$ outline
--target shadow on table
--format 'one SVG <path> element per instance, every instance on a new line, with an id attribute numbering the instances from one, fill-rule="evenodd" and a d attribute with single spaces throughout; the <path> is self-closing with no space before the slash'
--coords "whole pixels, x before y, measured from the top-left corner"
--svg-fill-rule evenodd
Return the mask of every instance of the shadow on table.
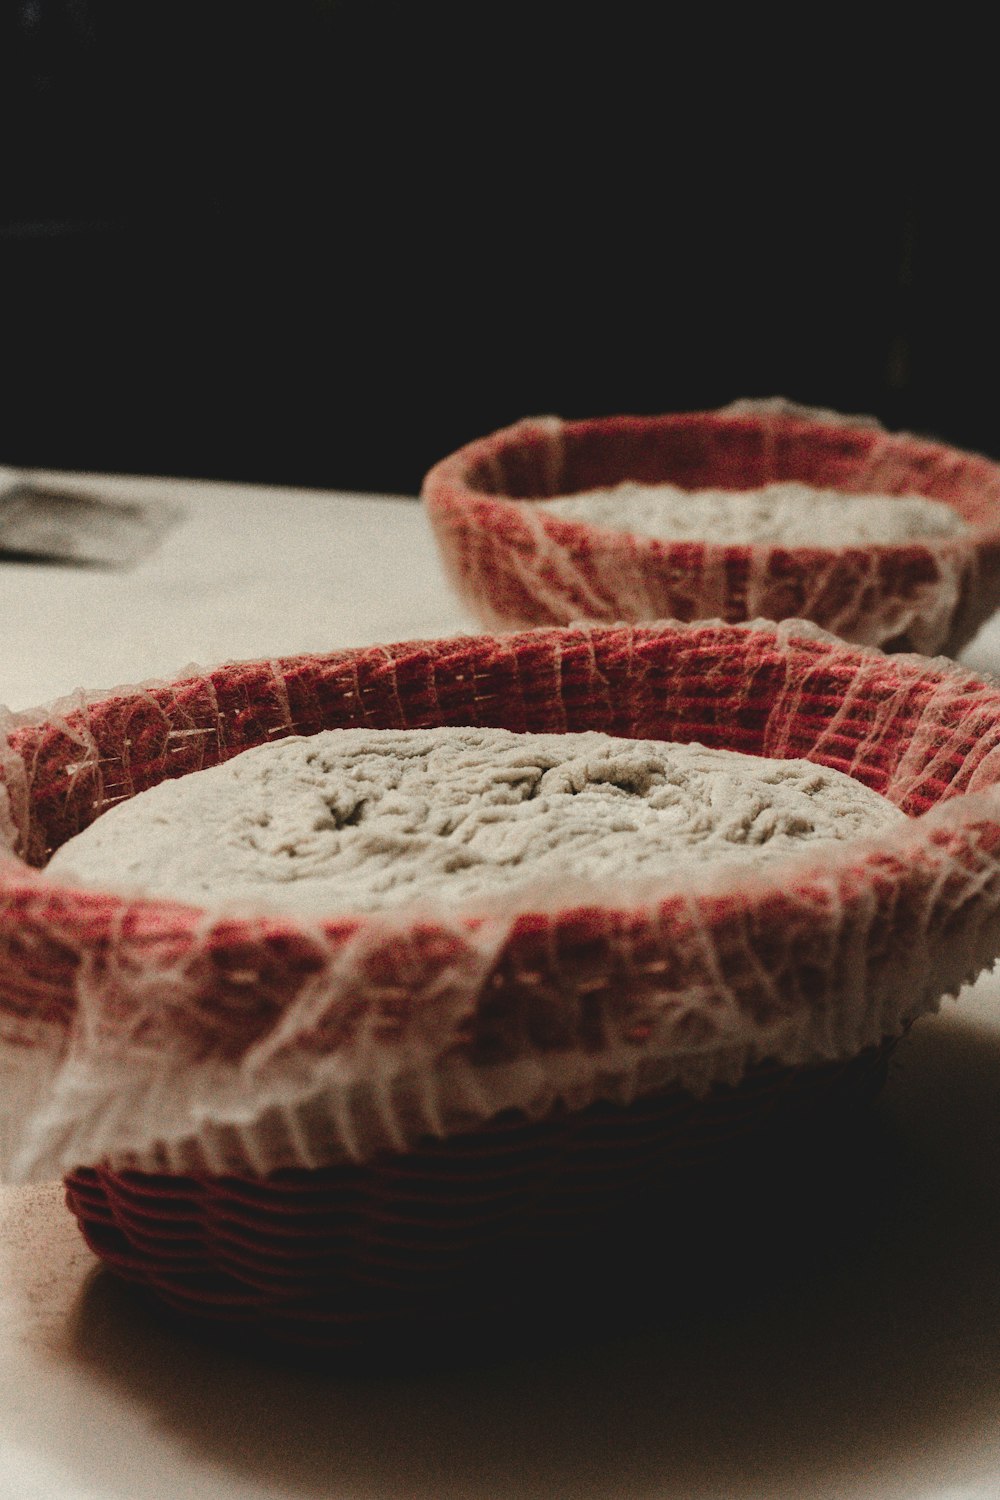
<path id="1" fill-rule="evenodd" d="M 518 1319 L 484 1331 L 480 1348 L 375 1369 L 305 1363 L 234 1349 L 185 1329 L 105 1273 L 95 1274 L 80 1297 L 70 1344 L 90 1377 L 154 1411 L 158 1424 L 211 1464 L 292 1495 L 538 1497 L 912 1493 L 912 1483 L 971 1478 L 1000 1421 L 1000 1040 L 953 1018 L 925 1023 L 899 1050 L 881 1107 L 831 1140 L 795 1143 L 756 1180 L 731 1181 L 732 1213 L 702 1200 L 702 1228 L 679 1255 L 669 1226 L 649 1226 L 644 1242 L 568 1258 L 560 1285 Z"/>

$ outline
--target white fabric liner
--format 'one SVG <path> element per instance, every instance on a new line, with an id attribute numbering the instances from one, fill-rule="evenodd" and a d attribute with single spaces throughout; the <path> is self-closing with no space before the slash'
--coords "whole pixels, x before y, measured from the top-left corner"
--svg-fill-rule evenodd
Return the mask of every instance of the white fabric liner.
<path id="1" fill-rule="evenodd" d="M 483 989 L 520 913 L 604 908 L 610 921 L 655 910 L 671 893 L 661 881 L 624 883 L 612 892 L 587 886 L 518 891 L 480 908 L 410 907 L 367 919 L 347 945 L 331 947 L 319 921 L 297 920 L 293 927 L 330 952 L 328 963 L 306 983 L 273 1029 L 239 1061 L 193 1057 L 156 1022 L 167 1006 L 182 1006 L 191 981 L 187 968 L 147 961 L 139 969 L 126 945 L 98 977 L 81 933 L 74 1022 L 69 1033 L 39 1020 L 29 1046 L 0 1044 L 0 1170 L 7 1180 L 38 1181 L 98 1161 L 153 1172 L 255 1173 L 366 1160 L 383 1150 L 409 1150 L 423 1137 L 470 1131 L 510 1108 L 538 1120 L 560 1102 L 576 1110 L 600 1099 L 623 1103 L 670 1085 L 701 1094 L 718 1082 L 732 1083 L 763 1058 L 798 1065 L 849 1056 L 898 1033 L 991 964 L 1000 950 L 1000 857 L 975 834 L 1000 822 L 1000 749 L 993 749 L 976 766 L 966 791 L 888 834 L 778 861 L 757 877 L 724 869 L 684 870 L 682 891 L 716 986 L 663 1003 L 662 958 L 621 941 L 620 972 L 629 978 L 629 1002 L 604 1006 L 601 1042 L 531 1049 L 499 1064 L 473 1064 L 457 1044 L 459 1028 Z M 753 977 L 779 1001 L 769 1018 L 749 1017 L 723 978 L 712 928 L 698 908 L 704 898 L 737 893 L 743 902 L 769 893 L 793 898 L 825 974 L 823 991 L 803 1001 L 794 971 Z M 367 962 L 390 947 L 404 969 L 417 918 L 438 927 L 453 943 L 391 1041 L 378 1033 L 374 1002 L 349 1045 L 318 1053 L 310 1042 L 317 1018 L 359 994 L 378 1002 Z M 926 870 L 918 921 L 910 910 L 900 931 L 872 931 L 876 900 L 857 873 L 876 860 L 888 881 Z M 917 734 L 891 780 L 893 801 L 928 775 Z M 36 712 L 9 716 L 7 724 L 57 721 L 103 693 L 80 694 Z M 800 639 L 835 640 L 809 623 L 757 621 L 743 629 L 776 629 L 779 643 Z M 949 662 L 897 657 L 943 677 L 941 695 L 978 678 Z M 119 985 L 131 997 L 132 1030 L 106 1025 L 108 994 Z M 222 914 L 251 915 L 253 908 L 221 904 L 202 913 L 206 935 Z M 23 809 L 13 805 L 3 820 L 12 844 L 23 824 Z M 861 670 L 827 732 L 866 688 Z M 891 731 L 891 704 L 872 723 L 873 736 Z M 927 732 L 937 737 L 933 692 L 924 710 Z M 78 731 L 82 762 L 97 751 Z M 387 995 L 398 993 L 399 969 L 387 979 Z M 648 1033 L 635 1040 L 636 1016 L 649 1023 Z M 25 872 L 27 880 L 45 883 L 44 872 Z M 871 666 L 887 660 L 870 650 Z M 692 1015 L 711 1024 L 691 1028 Z"/>

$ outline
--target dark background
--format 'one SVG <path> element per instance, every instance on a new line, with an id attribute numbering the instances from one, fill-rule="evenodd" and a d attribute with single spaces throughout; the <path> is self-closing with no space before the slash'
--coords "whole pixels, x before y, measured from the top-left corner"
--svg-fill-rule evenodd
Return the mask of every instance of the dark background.
<path id="1" fill-rule="evenodd" d="M 680 410 L 773 393 L 859 412 L 1000 456 L 992 53 L 981 36 L 918 29 L 880 44 L 865 27 L 813 12 L 809 35 L 754 17 L 738 24 L 713 11 L 683 30 L 669 8 L 275 0 L 273 4 L 116 3 L 112 0 L 1 0 L 0 13 L 2 463 L 235 478 L 414 493 L 427 466 L 464 441 L 525 414 Z"/>

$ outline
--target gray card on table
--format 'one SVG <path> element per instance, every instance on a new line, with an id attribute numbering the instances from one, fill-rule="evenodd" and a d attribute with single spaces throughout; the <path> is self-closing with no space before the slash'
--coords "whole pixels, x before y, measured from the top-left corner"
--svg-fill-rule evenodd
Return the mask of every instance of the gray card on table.
<path id="1" fill-rule="evenodd" d="M 128 568 L 150 553 L 182 513 L 180 506 L 84 491 L 58 479 L 34 479 L 31 474 L 0 469 L 0 558 L 27 559 Z"/>

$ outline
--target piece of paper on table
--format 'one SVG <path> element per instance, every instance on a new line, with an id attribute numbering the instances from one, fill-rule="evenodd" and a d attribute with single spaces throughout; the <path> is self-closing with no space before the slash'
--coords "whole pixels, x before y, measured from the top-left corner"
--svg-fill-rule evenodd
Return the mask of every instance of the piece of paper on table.
<path id="1" fill-rule="evenodd" d="M 56 478 L 35 479 L 31 473 L 0 468 L 0 559 L 38 560 L 126 568 L 148 555 L 183 512 L 173 504 L 106 497 L 82 492 Z"/>

